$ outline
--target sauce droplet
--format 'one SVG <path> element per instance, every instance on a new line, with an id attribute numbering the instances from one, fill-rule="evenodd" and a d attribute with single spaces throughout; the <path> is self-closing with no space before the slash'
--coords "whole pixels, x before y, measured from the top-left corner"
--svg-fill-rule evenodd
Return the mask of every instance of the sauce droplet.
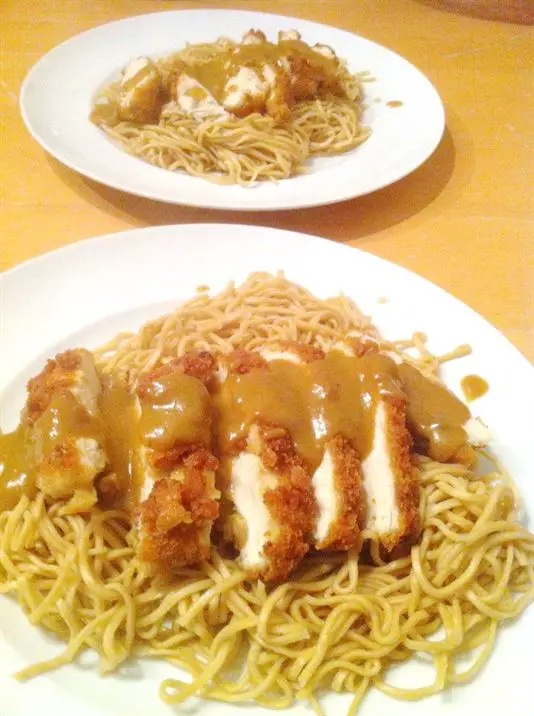
<path id="1" fill-rule="evenodd" d="M 461 382 L 461 387 L 467 401 L 471 402 L 481 397 L 486 394 L 489 388 L 489 384 L 484 379 L 477 375 L 468 375 L 463 378 Z"/>
<path id="2" fill-rule="evenodd" d="M 386 104 L 388 107 L 395 108 L 403 106 L 403 102 L 398 100 L 391 100 L 393 101 L 388 101 Z"/>

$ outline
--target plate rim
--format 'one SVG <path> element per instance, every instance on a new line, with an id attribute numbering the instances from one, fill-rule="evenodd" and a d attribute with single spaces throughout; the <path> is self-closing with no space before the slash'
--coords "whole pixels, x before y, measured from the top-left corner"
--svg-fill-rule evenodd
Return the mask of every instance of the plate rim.
<path id="1" fill-rule="evenodd" d="M 428 77 L 419 67 L 391 48 L 362 35 L 328 23 L 323 23 L 290 15 L 282 15 L 261 10 L 246 10 L 227 8 L 186 8 L 174 10 L 164 10 L 138 14 L 99 24 L 68 38 L 52 48 L 38 59 L 26 73 L 19 90 L 19 108 L 25 127 L 35 142 L 58 162 L 76 173 L 93 181 L 102 186 L 146 199 L 172 205 L 223 211 L 250 212 L 261 212 L 286 211 L 333 205 L 375 193 L 404 179 L 428 161 L 442 141 L 446 127 L 446 112 L 444 103 L 437 89 Z M 111 26 L 146 17 L 153 17 L 165 15 L 172 16 L 183 14 L 203 16 L 207 13 L 225 15 L 232 14 L 239 15 L 262 16 L 270 18 L 282 18 L 350 35 L 371 44 L 405 64 L 425 83 L 435 102 L 437 113 L 433 138 L 423 157 L 407 163 L 405 168 L 395 173 L 393 179 L 384 178 L 364 190 L 349 191 L 330 199 L 305 199 L 304 191 L 300 200 L 294 200 L 287 204 L 273 203 L 257 200 L 248 204 L 238 201 L 229 206 L 220 201 L 199 199 L 180 201 L 178 197 L 161 196 L 157 191 L 126 188 L 127 182 L 105 180 L 98 172 L 91 169 L 81 171 L 73 160 L 61 156 L 61 152 L 48 141 L 39 136 L 39 132 L 32 123 L 31 113 L 28 109 L 26 99 L 31 84 L 46 63 L 57 52 L 61 52 L 65 47 L 75 43 L 78 39 L 102 28 Z"/>
<path id="2" fill-rule="evenodd" d="M 152 232 L 158 233 L 186 231 L 192 227 L 200 232 L 218 230 L 223 232 L 235 229 L 239 231 L 261 231 L 273 232 L 280 241 L 285 234 L 307 240 L 318 245 L 330 245 L 334 251 L 345 252 L 354 252 L 365 255 L 366 259 L 377 264 L 392 267 L 406 277 L 414 277 L 428 287 L 439 292 L 478 320 L 483 322 L 486 328 L 491 330 L 494 335 L 505 341 L 508 345 L 532 372 L 534 377 L 534 366 L 518 347 L 484 316 L 446 289 L 419 273 L 364 249 L 341 242 L 337 242 L 325 237 L 300 231 L 256 224 L 221 222 L 188 222 L 176 224 L 161 224 L 130 228 L 89 237 L 44 252 L 28 259 L 0 273 L 1 285 L 5 289 L 4 281 L 16 280 L 19 274 L 31 266 L 53 260 L 55 256 L 63 256 L 70 253 L 75 253 L 82 247 L 92 245 L 103 244 L 113 238 L 126 240 L 129 235 L 133 234 L 137 236 Z"/>

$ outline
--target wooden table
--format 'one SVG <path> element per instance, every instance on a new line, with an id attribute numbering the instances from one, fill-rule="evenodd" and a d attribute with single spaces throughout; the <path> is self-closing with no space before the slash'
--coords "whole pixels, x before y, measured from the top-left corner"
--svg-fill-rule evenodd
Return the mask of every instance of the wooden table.
<path id="1" fill-rule="evenodd" d="M 534 30 L 526 25 L 479 19 L 440 8 L 437 0 L 248 0 L 196 2 L 153 0 L 2 0 L 1 20 L 0 143 L 0 269 L 6 269 L 39 254 L 88 237 L 146 225 L 210 221 L 264 224 L 317 234 L 358 247 L 405 266 L 444 287 L 490 320 L 528 357 L 534 360 Z M 217 212 L 170 206 L 134 197 L 99 185 L 72 172 L 48 156 L 28 135 L 18 110 L 18 91 L 28 70 L 44 53 L 73 35 L 108 21 L 148 12 L 192 7 L 229 7 L 277 12 L 328 23 L 365 36 L 393 49 L 420 68 L 436 86 L 447 108 L 447 131 L 436 153 L 413 175 L 377 193 L 336 206 L 277 214 Z M 529 7 L 518 0 L 511 5 Z"/>

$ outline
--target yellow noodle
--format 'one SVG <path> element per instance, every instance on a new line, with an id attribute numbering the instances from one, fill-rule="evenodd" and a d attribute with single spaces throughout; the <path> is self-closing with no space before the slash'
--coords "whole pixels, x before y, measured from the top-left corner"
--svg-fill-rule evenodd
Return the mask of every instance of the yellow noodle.
<path id="1" fill-rule="evenodd" d="M 409 556 L 384 564 L 368 532 L 377 566 L 358 563 L 358 554 L 309 556 L 288 582 L 274 587 L 248 580 L 238 566 L 213 550 L 212 560 L 179 570 L 172 583 L 165 583 L 136 559 L 136 532 L 125 513 L 95 509 L 88 515 L 63 515 L 59 504 L 46 504 L 41 494 L 31 501 L 24 496 L 12 511 L 0 514 L 0 592 L 12 593 L 30 619 L 68 643 L 65 651 L 47 662 L 30 666 L 16 676 L 24 680 L 71 662 L 86 648 L 99 651 L 101 673 L 117 669 L 131 655 L 166 660 L 170 672 L 160 688 L 161 697 L 169 704 L 179 704 L 193 694 L 230 703 L 254 701 L 269 708 L 284 709 L 297 699 L 305 699 L 317 714 L 324 714 L 317 695 L 327 690 L 351 693 L 348 716 L 355 715 L 368 690 L 374 686 L 390 697 L 407 700 L 419 699 L 473 679 L 492 652 L 499 624 L 516 618 L 534 599 L 534 536 L 518 523 L 513 483 L 498 463 L 492 473 L 474 474 L 462 465 L 445 465 L 420 457 L 422 536 Z M 328 347 L 351 331 L 379 340 L 370 322 L 347 297 L 320 300 L 279 276 L 254 274 L 239 288 L 231 284 L 212 299 L 204 291 L 171 314 L 146 324 L 137 334 L 121 334 L 95 354 L 102 371 L 125 370 L 133 384 L 147 368 L 193 348 L 219 352 L 270 345 L 286 338 Z M 414 690 L 389 684 L 389 669 L 417 654 L 430 655 L 434 668 L 434 681 Z M 411 340 L 383 345 L 400 353 L 411 352 L 411 360 L 428 373 L 437 373 L 441 361 L 426 350 L 424 337 L 417 333 Z M 474 657 L 470 666 L 461 672 L 455 664 L 468 653 Z M 189 673 L 191 684 L 174 672 L 177 668 Z"/>

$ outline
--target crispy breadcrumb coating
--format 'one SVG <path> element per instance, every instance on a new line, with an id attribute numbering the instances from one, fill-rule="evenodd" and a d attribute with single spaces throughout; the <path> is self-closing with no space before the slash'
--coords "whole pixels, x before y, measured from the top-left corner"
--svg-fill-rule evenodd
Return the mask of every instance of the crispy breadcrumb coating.
<path id="1" fill-rule="evenodd" d="M 327 535 L 322 541 L 316 544 L 316 549 L 332 551 L 339 550 L 359 550 L 361 546 L 361 529 L 363 517 L 362 498 L 362 478 L 359 459 L 356 451 L 348 439 L 342 436 L 337 436 L 328 443 L 327 448 L 332 456 L 334 485 L 339 506 L 337 518 L 331 524 Z"/>

